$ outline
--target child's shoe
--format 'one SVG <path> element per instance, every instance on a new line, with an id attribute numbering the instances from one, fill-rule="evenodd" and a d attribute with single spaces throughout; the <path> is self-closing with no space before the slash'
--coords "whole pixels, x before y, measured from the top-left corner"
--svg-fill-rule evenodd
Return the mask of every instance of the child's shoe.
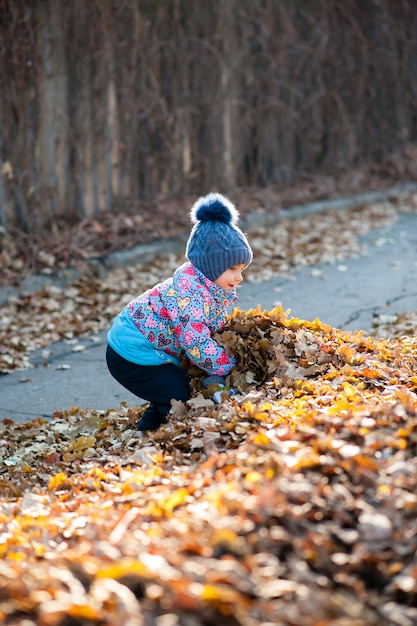
<path id="1" fill-rule="evenodd" d="M 161 424 L 166 423 L 166 416 L 160 413 L 155 405 L 150 404 L 143 414 L 139 420 L 136 425 L 136 430 L 143 431 L 151 430 L 156 430 Z"/>

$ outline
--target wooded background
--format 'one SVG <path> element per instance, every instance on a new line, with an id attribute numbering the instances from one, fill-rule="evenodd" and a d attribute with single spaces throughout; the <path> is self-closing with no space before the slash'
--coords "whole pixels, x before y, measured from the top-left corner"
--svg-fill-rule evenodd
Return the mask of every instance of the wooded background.
<path id="1" fill-rule="evenodd" d="M 141 203 L 180 194 L 203 193 L 215 189 L 224 192 L 242 185 L 294 184 L 303 172 L 337 174 L 347 169 L 382 160 L 417 140 L 417 4 L 416 0 L 175 0 L 0 0 L 0 223 L 35 232 L 61 215 L 72 222 L 106 211 L 140 210 Z"/>

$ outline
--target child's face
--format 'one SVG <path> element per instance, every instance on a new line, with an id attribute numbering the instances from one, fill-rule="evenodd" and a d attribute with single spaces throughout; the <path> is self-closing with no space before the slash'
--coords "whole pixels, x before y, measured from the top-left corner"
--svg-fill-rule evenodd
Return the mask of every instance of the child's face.
<path id="1" fill-rule="evenodd" d="M 237 285 L 243 281 L 243 272 L 247 266 L 244 264 L 239 264 L 228 269 L 219 276 L 215 281 L 218 286 L 225 290 L 230 290 L 234 289 Z"/>

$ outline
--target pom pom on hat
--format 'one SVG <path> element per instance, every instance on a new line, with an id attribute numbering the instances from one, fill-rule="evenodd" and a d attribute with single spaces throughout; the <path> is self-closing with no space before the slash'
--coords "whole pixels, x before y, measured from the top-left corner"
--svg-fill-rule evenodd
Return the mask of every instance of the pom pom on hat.
<path id="1" fill-rule="evenodd" d="M 242 264 L 247 265 L 252 261 L 252 251 L 245 236 L 237 225 L 239 214 L 234 205 L 225 197 L 218 193 L 211 193 L 196 200 L 190 212 L 191 221 L 194 225 L 187 243 L 186 256 L 191 263 L 213 282 L 225 271 L 233 266 Z"/>
<path id="2" fill-rule="evenodd" d="M 239 216 L 239 214 L 235 206 L 225 197 L 218 193 L 211 193 L 206 196 L 200 198 L 193 206 L 190 212 L 191 220 L 194 224 L 200 222 L 214 221 L 237 224 Z"/>

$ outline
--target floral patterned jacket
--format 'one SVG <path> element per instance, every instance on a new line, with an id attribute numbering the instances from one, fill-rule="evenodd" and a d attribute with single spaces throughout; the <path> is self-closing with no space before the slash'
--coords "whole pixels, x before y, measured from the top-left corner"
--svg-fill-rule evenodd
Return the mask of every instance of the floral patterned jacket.
<path id="1" fill-rule="evenodd" d="M 236 363 L 212 337 L 212 333 L 224 326 L 228 307 L 236 298 L 236 290 L 226 291 L 206 277 L 190 263 L 186 262 L 176 270 L 172 277 L 150 289 L 130 302 L 116 320 L 108 335 L 109 344 L 123 357 L 134 362 L 145 365 L 172 362 L 179 366 L 181 353 L 183 350 L 192 362 L 209 374 L 227 375 Z"/>

